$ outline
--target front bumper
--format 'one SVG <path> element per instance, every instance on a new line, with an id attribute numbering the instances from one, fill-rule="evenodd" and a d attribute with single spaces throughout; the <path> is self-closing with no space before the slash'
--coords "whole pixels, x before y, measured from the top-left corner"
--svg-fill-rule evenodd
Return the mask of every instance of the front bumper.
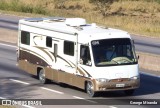
<path id="1" fill-rule="evenodd" d="M 95 80 L 94 82 L 95 84 L 94 83 L 95 87 L 94 85 L 94 91 L 98 92 L 101 91 L 110 91 L 125 90 L 134 89 L 139 88 L 140 84 L 140 79 L 133 80 L 127 79 L 113 79 L 115 80 L 111 80 L 108 82 L 102 82 L 104 83 L 100 82 L 99 82 Z"/>

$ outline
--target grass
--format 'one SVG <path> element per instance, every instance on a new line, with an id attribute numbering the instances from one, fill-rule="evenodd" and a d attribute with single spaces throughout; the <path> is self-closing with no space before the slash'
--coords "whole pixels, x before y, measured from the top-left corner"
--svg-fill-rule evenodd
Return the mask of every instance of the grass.
<path id="1" fill-rule="evenodd" d="M 35 6 L 31 4 L 27 4 L 21 0 L 1 0 L 0 3 L 0 9 L 3 10 L 12 11 L 10 10 L 20 12 L 30 13 L 45 14 L 46 14 L 46 10 L 43 9 L 41 4 L 38 4 Z"/>
<path id="2" fill-rule="evenodd" d="M 82 17 L 86 19 L 90 22 L 94 22 L 105 26 L 121 29 L 129 31 L 130 33 L 134 33 L 144 35 L 158 37 L 160 37 L 160 0 L 119 0 L 119 1 L 109 5 L 108 4 L 96 3 L 89 3 L 89 0 L 33 0 L 0 0 L 0 8 L 1 10 L 10 11 L 14 11 L 23 13 L 27 13 L 25 15 L 29 16 L 28 12 L 29 13 L 41 15 L 53 16 L 72 17 Z"/>
<path id="3" fill-rule="evenodd" d="M 17 107 L 6 105 L 0 105 L 0 108 L 15 108 Z"/>

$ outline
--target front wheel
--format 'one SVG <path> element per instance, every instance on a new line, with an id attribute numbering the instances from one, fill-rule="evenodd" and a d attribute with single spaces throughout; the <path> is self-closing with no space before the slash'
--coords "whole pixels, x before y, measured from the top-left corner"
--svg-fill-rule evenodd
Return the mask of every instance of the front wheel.
<path id="1" fill-rule="evenodd" d="M 134 95 L 133 94 L 135 90 L 133 89 L 131 90 L 125 90 L 124 93 L 128 96 Z"/>
<path id="2" fill-rule="evenodd" d="M 87 82 L 86 87 L 86 91 L 90 97 L 94 97 L 96 93 L 94 90 L 94 86 L 93 86 L 92 82 Z"/>
<path id="3" fill-rule="evenodd" d="M 41 83 L 43 84 L 47 83 L 47 79 L 45 78 L 45 74 L 43 69 L 42 68 L 39 72 L 38 76 Z"/>

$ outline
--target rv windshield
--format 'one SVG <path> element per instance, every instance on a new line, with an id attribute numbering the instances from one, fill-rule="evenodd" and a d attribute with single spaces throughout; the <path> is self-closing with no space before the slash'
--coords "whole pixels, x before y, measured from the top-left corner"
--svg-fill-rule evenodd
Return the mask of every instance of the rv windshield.
<path id="1" fill-rule="evenodd" d="M 133 44 L 131 40 L 127 38 L 120 38 L 116 39 L 111 39 L 99 40 L 95 40 L 91 42 L 91 43 L 93 54 L 94 61 L 96 66 L 107 66 L 120 65 L 135 64 L 137 63 L 137 59 L 135 53 Z"/>

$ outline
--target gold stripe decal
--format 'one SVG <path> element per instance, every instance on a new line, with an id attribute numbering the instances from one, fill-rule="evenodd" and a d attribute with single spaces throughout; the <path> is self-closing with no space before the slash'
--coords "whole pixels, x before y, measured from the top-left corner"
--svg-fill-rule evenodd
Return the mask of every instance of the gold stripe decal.
<path id="1" fill-rule="evenodd" d="M 49 56 L 52 61 L 54 61 L 53 57 L 48 53 L 51 53 L 45 50 L 47 48 L 39 47 L 34 47 L 44 52 Z"/>
<path id="2" fill-rule="evenodd" d="M 84 77 L 85 73 L 89 76 L 87 77 L 91 77 L 91 75 L 83 68 L 79 66 L 77 68 L 79 69 L 77 69 L 80 73 L 80 75 L 81 73 Z M 75 67 L 76 65 L 70 61 Z M 80 68 L 81 68 L 81 69 L 80 70 Z"/>
<path id="3" fill-rule="evenodd" d="M 46 61 L 48 65 L 50 63 L 46 60 L 48 59 L 46 59 L 41 55 L 40 54 L 27 49 L 23 48 L 20 49 L 29 53 L 31 52 L 36 56 L 38 57 L 39 56 L 41 59 L 45 60 L 45 63 Z M 38 56 L 37 56 L 37 55 L 38 55 Z"/>

